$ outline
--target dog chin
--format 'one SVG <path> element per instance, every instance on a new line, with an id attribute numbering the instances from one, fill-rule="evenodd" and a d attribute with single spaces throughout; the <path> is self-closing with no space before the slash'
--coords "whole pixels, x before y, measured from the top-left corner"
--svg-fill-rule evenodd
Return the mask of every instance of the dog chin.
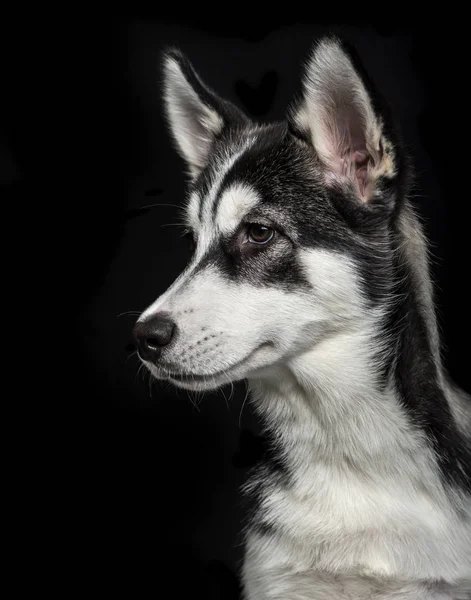
<path id="1" fill-rule="evenodd" d="M 185 380 L 170 378 L 168 378 L 168 381 L 177 387 L 187 390 L 194 391 L 210 391 L 215 390 L 227 384 L 236 382 L 236 381 L 244 379 L 244 375 L 237 377 L 231 377 L 228 373 L 215 376 L 209 376 L 206 378 L 201 378 L 197 380 L 193 380 L 190 378 Z"/>

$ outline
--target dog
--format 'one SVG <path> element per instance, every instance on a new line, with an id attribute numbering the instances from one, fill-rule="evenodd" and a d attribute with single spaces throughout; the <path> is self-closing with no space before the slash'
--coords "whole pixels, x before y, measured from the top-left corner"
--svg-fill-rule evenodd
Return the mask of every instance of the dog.
<path id="1" fill-rule="evenodd" d="M 283 122 L 257 124 L 232 103 L 221 98 L 202 81 L 184 54 L 174 47 L 165 52 L 163 63 L 163 101 L 172 139 L 188 170 L 189 188 L 184 212 L 187 235 L 195 245 L 190 263 L 169 289 L 146 309 L 133 327 L 140 358 L 155 378 L 189 390 L 210 390 L 246 378 L 250 397 L 270 439 L 269 458 L 254 469 L 243 491 L 254 504 L 244 536 L 245 552 L 241 576 L 245 600 L 471 599 L 471 398 L 451 381 L 442 364 L 425 236 L 410 199 L 411 169 L 392 114 L 353 50 L 335 36 L 327 36 L 316 42 L 305 68 L 301 94 L 292 103 Z"/>

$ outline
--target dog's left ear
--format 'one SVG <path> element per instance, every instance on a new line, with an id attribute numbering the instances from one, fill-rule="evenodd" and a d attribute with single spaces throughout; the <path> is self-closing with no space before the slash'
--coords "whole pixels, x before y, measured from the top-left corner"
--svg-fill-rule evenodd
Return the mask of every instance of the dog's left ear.
<path id="1" fill-rule="evenodd" d="M 360 202 L 367 203 L 380 191 L 380 180 L 395 178 L 397 168 L 393 143 L 385 136 L 383 119 L 375 113 L 372 100 L 362 79 L 341 42 L 333 36 L 324 39 L 316 46 L 308 63 L 303 85 L 302 99 L 290 112 L 289 119 L 293 129 L 313 144 L 322 166 L 326 184 L 353 192 Z"/>

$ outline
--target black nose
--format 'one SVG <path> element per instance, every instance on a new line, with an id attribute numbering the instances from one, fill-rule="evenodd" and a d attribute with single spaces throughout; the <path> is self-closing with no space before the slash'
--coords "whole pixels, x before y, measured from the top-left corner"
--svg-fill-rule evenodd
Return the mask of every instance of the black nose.
<path id="1" fill-rule="evenodd" d="M 159 358 L 162 348 L 170 343 L 175 333 L 176 326 L 167 313 L 160 313 L 141 322 L 136 323 L 133 330 L 133 334 L 137 343 L 139 355 L 143 359 L 151 362 L 155 362 Z"/>

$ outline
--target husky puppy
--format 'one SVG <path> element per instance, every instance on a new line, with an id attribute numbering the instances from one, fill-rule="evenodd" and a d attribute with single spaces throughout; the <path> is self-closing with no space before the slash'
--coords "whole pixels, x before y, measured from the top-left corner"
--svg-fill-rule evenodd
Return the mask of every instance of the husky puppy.
<path id="1" fill-rule="evenodd" d="M 142 313 L 134 328 L 140 356 L 154 377 L 189 390 L 208 390 L 247 378 L 253 403 L 271 440 L 270 458 L 254 470 L 244 491 L 255 503 L 246 532 L 242 581 L 246 600 L 471 599 L 471 400 L 450 381 L 442 365 L 426 248 L 421 226 L 408 199 L 409 168 L 389 111 L 355 57 L 336 37 L 325 37 L 315 45 L 305 71 L 301 96 L 292 104 L 285 121 L 260 125 L 206 86 L 179 50 L 169 50 L 164 57 L 164 103 L 173 140 L 191 175 L 184 218 L 196 249 L 188 266 L 169 289 Z"/>

